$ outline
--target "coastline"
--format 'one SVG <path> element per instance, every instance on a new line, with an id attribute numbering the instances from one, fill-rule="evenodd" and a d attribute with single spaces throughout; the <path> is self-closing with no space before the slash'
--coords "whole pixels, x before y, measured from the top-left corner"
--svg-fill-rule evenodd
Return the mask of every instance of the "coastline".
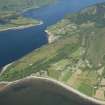
<path id="1" fill-rule="evenodd" d="M 43 21 L 40 21 L 40 23 L 36 25 L 32 24 L 26 26 L 22 26 L 9 28 L 2 30 L 0 30 L 0 32 L 2 32 L 10 30 L 20 30 L 33 27 L 36 26 L 44 24 L 43 23 Z M 8 67 L 12 65 L 14 62 L 10 63 L 0 68 L 0 76 L 6 71 Z"/>
<path id="2" fill-rule="evenodd" d="M 54 1 L 47 4 L 35 7 L 33 6 L 29 8 L 23 10 L 21 13 L 22 14 L 28 11 L 35 9 L 39 9 L 47 6 L 53 3 L 53 4 L 57 2 L 56 0 L 54 0 Z"/>
<path id="3" fill-rule="evenodd" d="M 2 68 L 0 72 L 0 76 L 6 71 L 8 67 L 12 65 L 14 62 L 13 62 L 9 64 L 8 64 L 3 67 Z"/>
<path id="4" fill-rule="evenodd" d="M 0 32 L 11 30 L 20 30 L 32 27 L 40 25 L 44 24 L 42 23 L 44 22 L 40 21 L 39 24 L 35 24 L 23 25 L 15 27 L 13 27 L 5 29 L 0 30 Z"/>
<path id="5" fill-rule="evenodd" d="M 39 77 L 33 76 L 28 76 L 28 77 L 18 80 L 11 82 L 2 82 L 4 81 L 0 82 L 0 85 L 2 83 L 6 84 L 4 83 L 7 83 L 7 85 L 5 85 L 4 89 L 0 89 L 0 92 L 4 91 L 4 93 L 7 89 L 8 91 L 8 88 L 12 88 L 16 85 L 21 85 L 25 83 L 32 83 L 32 84 L 36 83 L 43 84 L 47 84 L 47 88 L 50 84 L 51 85 L 53 86 L 54 84 L 54 87 L 58 87 L 61 88 L 57 91 L 61 91 L 63 89 L 62 93 L 65 94 L 69 95 L 67 96 L 69 97 L 73 97 L 73 100 L 75 96 L 75 99 L 81 103 L 83 103 L 83 105 L 86 104 L 86 105 L 90 105 L 89 103 L 91 103 L 91 105 L 100 105 L 105 105 L 105 101 L 101 101 L 96 99 L 83 94 L 84 93 L 81 93 L 78 91 L 74 89 L 73 88 L 66 85 L 54 79 L 50 78 Z M 50 89 L 53 90 L 53 89 L 54 88 Z M 54 91 L 56 91 L 55 89 Z"/>

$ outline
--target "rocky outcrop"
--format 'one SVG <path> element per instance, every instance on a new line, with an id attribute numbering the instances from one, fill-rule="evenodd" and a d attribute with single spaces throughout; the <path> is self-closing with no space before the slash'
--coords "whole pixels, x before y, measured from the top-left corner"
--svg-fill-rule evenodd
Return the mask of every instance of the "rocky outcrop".
<path id="1" fill-rule="evenodd" d="M 51 43 L 57 40 L 60 36 L 56 36 L 52 33 L 50 31 L 46 30 L 45 32 L 48 34 L 48 42 Z"/>

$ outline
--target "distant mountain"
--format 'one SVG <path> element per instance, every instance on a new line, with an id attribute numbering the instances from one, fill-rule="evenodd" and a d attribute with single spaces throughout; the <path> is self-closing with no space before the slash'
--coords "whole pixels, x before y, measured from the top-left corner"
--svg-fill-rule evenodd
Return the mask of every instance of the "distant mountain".
<path id="1" fill-rule="evenodd" d="M 37 8 L 41 6 L 46 5 L 52 2 L 54 2 L 54 0 L 43 0 L 45 1 L 41 0 L 1 0 L 0 3 L 0 11 L 19 11 L 29 8 Z"/>

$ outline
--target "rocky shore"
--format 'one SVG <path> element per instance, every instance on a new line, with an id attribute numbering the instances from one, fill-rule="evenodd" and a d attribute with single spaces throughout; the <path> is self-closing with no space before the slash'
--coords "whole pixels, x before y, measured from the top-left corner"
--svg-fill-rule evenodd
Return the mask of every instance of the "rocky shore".
<path id="1" fill-rule="evenodd" d="M 41 21 L 37 24 L 33 24 L 25 25 L 14 27 L 9 28 L 5 29 L 1 29 L 0 32 L 2 31 L 15 30 L 22 30 L 23 29 L 32 27 L 43 24 L 43 22 Z"/>

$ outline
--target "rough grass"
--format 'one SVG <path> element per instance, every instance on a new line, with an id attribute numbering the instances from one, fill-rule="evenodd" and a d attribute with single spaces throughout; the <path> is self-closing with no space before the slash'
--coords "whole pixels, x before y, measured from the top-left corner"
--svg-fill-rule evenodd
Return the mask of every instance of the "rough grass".
<path id="1" fill-rule="evenodd" d="M 89 84 L 83 83 L 82 82 L 78 89 L 79 91 L 84 93 L 85 94 L 90 95 L 88 96 L 93 96 L 93 91 L 94 93 L 93 86 L 92 88 Z"/>

